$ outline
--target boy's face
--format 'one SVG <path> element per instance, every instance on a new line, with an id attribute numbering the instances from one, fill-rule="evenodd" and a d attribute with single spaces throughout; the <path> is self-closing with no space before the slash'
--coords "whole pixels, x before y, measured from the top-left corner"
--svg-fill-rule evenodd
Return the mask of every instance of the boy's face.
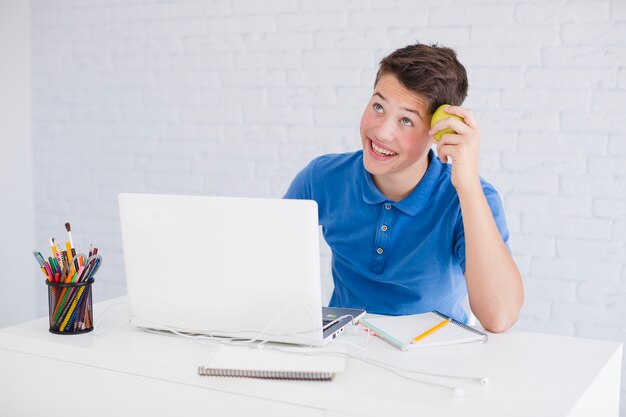
<path id="1" fill-rule="evenodd" d="M 432 139 L 428 134 L 431 115 L 427 113 L 428 105 L 426 99 L 420 95 L 405 88 L 393 74 L 384 74 L 379 80 L 361 119 L 360 130 L 363 149 L 363 159 L 366 170 L 378 180 L 406 180 L 423 173 L 425 169 L 424 165 L 425 157 L 432 143 Z"/>

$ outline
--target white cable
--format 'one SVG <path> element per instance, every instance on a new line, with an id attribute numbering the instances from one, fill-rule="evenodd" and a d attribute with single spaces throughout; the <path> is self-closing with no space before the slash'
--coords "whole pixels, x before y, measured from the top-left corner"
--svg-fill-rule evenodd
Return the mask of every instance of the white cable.
<path id="1" fill-rule="evenodd" d="M 138 318 L 145 322 L 153 324 L 157 327 L 154 328 L 141 327 L 141 330 L 151 333 L 164 335 L 165 334 L 171 334 L 185 338 L 195 340 L 207 339 L 210 340 L 215 340 L 219 339 L 215 336 L 207 334 L 203 334 L 187 333 L 181 332 L 176 329 L 155 321 L 148 319 L 142 318 L 135 316 L 130 317 L 132 318 Z"/>
<path id="2" fill-rule="evenodd" d="M 98 331 L 100 326 L 99 324 L 103 319 L 110 308 L 119 305 L 125 305 L 130 304 L 126 302 L 117 303 L 111 304 L 104 309 L 103 312 L 99 314 L 100 318 L 95 322 L 93 335 L 100 336 L 110 332 L 125 323 L 130 322 L 134 319 L 139 317 L 135 315 L 131 315 L 113 326 L 102 331 Z M 167 332 L 172 333 L 178 336 L 197 340 L 200 339 L 206 339 L 213 340 L 218 338 L 208 335 L 195 335 L 182 333 L 161 323 L 147 319 L 141 317 L 141 320 L 151 323 L 159 327 L 167 329 Z M 145 331 L 162 335 L 165 333 L 161 330 L 144 328 Z"/>
<path id="3" fill-rule="evenodd" d="M 378 361 L 372 360 L 367 358 L 350 355 L 353 358 L 388 371 L 389 372 L 395 375 L 405 379 L 423 384 L 438 387 L 443 389 L 448 390 L 456 397 L 461 397 L 465 395 L 465 391 L 461 388 L 424 380 L 413 377 L 408 376 L 394 370 L 397 367 L 395 365 L 387 364 L 383 365 Z"/>
<path id="4" fill-rule="evenodd" d="M 206 334 L 188 334 L 180 332 L 174 329 L 168 329 L 161 324 L 149 320 L 143 319 L 141 320 L 148 321 L 161 327 L 167 329 L 165 330 L 154 329 L 148 328 L 142 328 L 142 330 L 147 332 L 161 335 L 170 334 L 193 340 L 196 342 L 201 341 L 208 341 L 221 343 L 232 342 L 234 339 L 219 336 L 215 336 Z"/>
<path id="5" fill-rule="evenodd" d="M 273 318 L 253 339 L 240 341 L 234 341 L 230 343 L 235 344 L 250 344 L 259 341 L 262 343 L 266 343 L 260 339 L 262 338 L 275 322 L 284 314 L 292 308 L 299 306 L 304 307 L 309 316 L 313 325 L 313 335 L 317 332 L 321 332 L 323 331 L 319 324 L 315 319 L 313 314 L 307 305 L 300 303 L 295 303 L 286 307 Z M 286 335 L 278 335 L 281 336 L 302 336 L 298 333 L 291 333 Z M 310 344 L 303 346 L 308 346 L 313 347 L 313 339 Z"/>
<path id="6" fill-rule="evenodd" d="M 346 314 L 348 315 L 343 315 L 333 320 L 324 326 L 323 327 L 323 331 L 325 328 L 329 328 L 333 326 L 337 323 L 346 318 L 351 318 L 351 323 L 355 324 L 354 323 L 354 319 L 355 320 L 354 316 L 350 314 Z"/>
<path id="7" fill-rule="evenodd" d="M 332 356 L 336 356 L 346 358 L 352 358 L 387 371 L 397 376 L 411 381 L 444 389 L 451 392 L 456 397 L 461 397 L 465 395 L 465 391 L 461 388 L 454 386 L 439 383 L 425 380 L 403 374 L 393 369 L 400 369 L 409 372 L 420 373 L 420 371 L 409 370 L 379 361 L 354 355 L 346 352 L 326 351 L 311 351 L 299 352 L 293 349 L 274 347 L 269 348 L 271 349 L 294 354 Z"/>
<path id="8" fill-rule="evenodd" d="M 294 307 L 300 306 L 304 308 L 309 316 L 313 324 L 314 332 L 322 332 L 321 328 L 315 319 L 310 309 L 305 304 L 299 303 L 295 303 L 286 307 L 280 312 L 259 332 L 255 335 L 253 339 L 239 340 L 235 337 L 228 337 L 216 336 L 209 334 L 213 331 L 207 331 L 207 334 L 195 334 L 185 333 L 165 324 L 139 316 L 130 316 L 113 327 L 102 332 L 94 333 L 98 335 L 104 334 L 135 318 L 148 323 L 154 324 L 157 328 L 153 329 L 144 328 L 144 330 L 156 333 L 162 333 L 166 331 L 182 337 L 198 340 L 215 340 L 221 342 L 227 342 L 231 344 L 249 344 L 260 341 L 275 322 L 284 314 Z M 109 305 L 100 316 L 98 323 L 103 319 L 105 313 L 114 305 L 129 304 L 126 302 Z M 290 334 L 277 335 L 286 337 L 291 336 L 297 336 L 302 337 L 302 333 L 288 333 Z M 215 332 L 230 333 L 243 333 L 243 331 L 235 331 L 231 332 L 220 330 L 215 330 Z M 309 345 L 302 344 L 298 346 L 309 347 L 314 347 L 311 341 Z M 341 316 L 343 318 L 349 316 Z"/>
<path id="9" fill-rule="evenodd" d="M 478 383 L 482 385 L 488 385 L 490 381 L 489 377 L 484 376 L 482 377 L 475 377 L 455 375 L 443 374 L 400 367 L 396 365 L 383 362 L 373 359 L 367 358 L 363 358 L 363 360 L 372 364 L 375 364 L 395 369 L 401 372 L 412 373 L 416 374 L 432 376 L 444 378 L 466 380 Z M 356 357 L 354 359 L 360 359 L 362 358 Z"/>
<path id="10" fill-rule="evenodd" d="M 129 317 L 118 323 L 112 327 L 109 328 L 103 331 L 98 331 L 99 326 L 97 328 L 94 324 L 94 330 L 93 334 L 96 336 L 101 336 L 117 328 L 123 324 L 124 324 L 131 321 L 133 317 L 129 315 Z"/>
<path id="11" fill-rule="evenodd" d="M 111 307 L 121 305 L 125 305 L 130 304 L 127 302 L 117 302 L 119 303 L 114 303 L 107 306 L 103 311 L 103 312 L 99 314 L 100 318 L 94 323 L 94 330 L 93 335 L 100 336 L 109 332 L 115 329 L 125 323 L 130 321 L 133 318 L 130 316 L 112 327 L 105 330 L 101 332 L 98 331 L 100 323 L 104 317 L 106 313 Z"/>
<path id="12" fill-rule="evenodd" d="M 334 340 L 333 343 L 343 344 L 351 346 L 365 353 L 368 350 L 371 333 L 367 331 L 366 343 L 365 341 L 365 346 L 359 346 L 355 343 L 350 342 L 346 340 Z"/>
<path id="13" fill-rule="evenodd" d="M 438 377 L 454 379 L 458 379 L 467 380 L 479 383 L 484 386 L 489 385 L 490 381 L 490 378 L 486 376 L 478 377 L 472 377 L 446 374 L 442 374 L 431 372 L 415 370 L 400 367 L 396 365 L 383 363 L 374 359 L 367 359 L 370 361 L 377 362 L 384 365 L 392 367 L 399 370 L 403 372 L 414 373 Z M 371 329 L 366 328 L 362 328 L 368 334 L 368 338 L 372 333 Z"/>
<path id="14" fill-rule="evenodd" d="M 95 322 L 94 325 L 94 329 L 102 319 L 107 311 L 112 307 L 120 305 L 127 305 L 130 303 L 126 302 L 116 302 L 118 303 L 113 303 L 107 306 L 100 315 L 100 319 Z"/>
<path id="15" fill-rule="evenodd" d="M 454 379 L 470 380 L 478 382 L 482 385 L 489 385 L 489 377 L 473 377 L 449 375 L 404 368 L 396 365 L 344 352 L 320 351 L 312 351 L 300 352 L 296 350 L 271 346 L 270 349 L 296 354 L 337 356 L 354 359 L 385 370 L 399 377 L 415 382 L 440 388 L 451 391 L 457 398 L 465 395 L 464 389 L 456 387 L 424 380 L 403 374 L 402 372 Z M 108 310 L 113 306 L 129 304 L 125 302 L 108 305 L 100 315 L 100 319 L 94 324 L 94 335 L 100 336 L 113 330 L 134 318 L 139 318 L 144 321 L 152 324 L 172 334 L 197 341 L 202 340 L 216 341 L 222 344 L 230 345 L 251 344 L 255 342 L 261 342 L 254 346 L 260 349 L 269 341 L 259 341 L 263 336 L 280 317 L 295 306 L 304 306 L 314 325 L 314 331 L 321 330 L 317 325 L 313 315 L 308 306 L 298 303 L 288 306 L 276 315 L 252 340 L 236 340 L 232 338 L 215 336 L 208 334 L 187 334 L 155 321 L 136 316 L 129 316 L 112 327 L 98 333 L 96 329 Z M 361 347 L 351 342 L 345 341 L 336 341 L 334 342 L 350 345 L 364 352 L 368 349 L 371 332 L 367 331 L 367 337 L 365 347 Z M 327 327 L 331 326 L 344 319 L 350 317 L 354 323 L 355 318 L 351 315 L 344 315 L 332 321 Z M 163 330 L 143 328 L 149 332 L 163 334 Z M 281 336 L 302 336 L 298 332 Z M 297 345 L 301 348 L 305 347 L 314 348 L 313 344 L 308 345 Z"/>

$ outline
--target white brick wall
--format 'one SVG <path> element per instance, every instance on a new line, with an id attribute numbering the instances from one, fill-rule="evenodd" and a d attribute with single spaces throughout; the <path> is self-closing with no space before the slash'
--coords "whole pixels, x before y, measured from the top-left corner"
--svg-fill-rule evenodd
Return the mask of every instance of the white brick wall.
<path id="1" fill-rule="evenodd" d="M 37 304 L 45 305 L 46 290 L 42 280 L 41 272 L 34 268 L 31 250 L 34 243 L 34 196 L 32 192 L 33 176 L 31 109 L 32 80 L 31 75 L 31 11 L 30 2 L 0 2 L 0 195 L 4 196 L 1 211 L 0 226 L 4 239 L 0 240 L 0 264 L 3 272 L 0 276 L 0 328 L 33 319 Z"/>
<path id="2" fill-rule="evenodd" d="M 281 197 L 296 172 L 317 154 L 358 149 L 358 120 L 371 90 L 378 59 L 391 51 L 414 41 L 437 42 L 455 48 L 468 71 L 471 89 L 466 104 L 476 112 L 483 135 L 481 173 L 501 191 L 509 219 L 512 251 L 525 277 L 527 300 L 517 329 L 626 341 L 626 135 L 626 2 L 622 0 L 568 1 L 488 0 L 386 1 L 289 1 L 215 0 L 209 1 L 33 0 L 33 90 L 36 240 L 43 249 L 48 236 L 62 236 L 64 221 L 72 221 L 75 240 L 84 246 L 93 242 L 101 247 L 106 261 L 94 291 L 98 300 L 125 292 L 116 198 L 120 191 L 132 191 Z M 626 401 L 622 399 L 622 415 L 626 417 Z"/>

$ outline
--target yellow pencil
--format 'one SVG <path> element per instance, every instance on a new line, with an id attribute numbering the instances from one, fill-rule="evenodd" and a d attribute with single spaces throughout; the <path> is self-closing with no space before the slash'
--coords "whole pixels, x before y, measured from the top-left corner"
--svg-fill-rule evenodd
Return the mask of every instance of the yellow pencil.
<path id="1" fill-rule="evenodd" d="M 433 327 L 419 335 L 414 338 L 411 342 L 411 344 L 417 343 L 419 341 L 445 326 L 446 325 L 451 321 L 451 318 L 448 318 Z"/>
<path id="2" fill-rule="evenodd" d="M 85 288 L 85 286 L 81 286 L 80 290 L 78 292 L 72 302 L 70 306 L 70 308 L 60 326 L 59 329 L 60 332 L 63 332 L 74 311 L 79 300 Z"/>
<path id="3" fill-rule="evenodd" d="M 54 238 L 50 238 L 49 240 L 51 248 L 54 258 L 58 259 L 59 257 L 57 252 L 55 243 L 54 242 Z"/>
<path id="4" fill-rule="evenodd" d="M 73 265 L 72 260 L 72 251 L 71 246 L 69 241 L 66 241 L 66 250 L 68 259 L 68 263 L 69 265 Z"/>

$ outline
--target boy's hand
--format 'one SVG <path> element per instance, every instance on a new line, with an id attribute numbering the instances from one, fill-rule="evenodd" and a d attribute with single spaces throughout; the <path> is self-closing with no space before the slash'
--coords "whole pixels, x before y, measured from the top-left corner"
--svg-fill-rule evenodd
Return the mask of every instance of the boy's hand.
<path id="1" fill-rule="evenodd" d="M 473 187 L 480 186 L 478 171 L 478 165 L 480 141 L 480 132 L 477 126 L 476 120 L 471 110 L 456 106 L 447 106 L 444 110 L 448 113 L 460 116 L 464 119 L 464 122 L 454 117 L 449 117 L 439 121 L 432 126 L 428 133 L 431 136 L 442 129 L 450 128 L 456 132 L 456 134 L 450 133 L 442 135 L 439 141 L 432 140 L 437 144 L 437 154 L 440 160 L 445 163 L 451 158 L 452 168 L 451 178 L 453 185 L 459 193 L 463 191 L 471 190 Z"/>

